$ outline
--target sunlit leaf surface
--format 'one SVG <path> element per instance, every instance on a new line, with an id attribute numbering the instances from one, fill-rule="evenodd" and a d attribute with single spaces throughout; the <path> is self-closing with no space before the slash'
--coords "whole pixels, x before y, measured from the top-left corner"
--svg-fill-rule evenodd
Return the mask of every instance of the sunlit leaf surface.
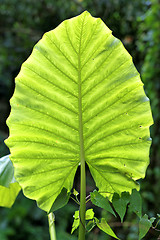
<path id="1" fill-rule="evenodd" d="M 101 19 L 93 18 L 87 11 L 78 16 L 63 22 L 55 29 L 44 34 L 43 38 L 36 44 L 31 55 L 23 65 L 19 74 L 16 79 L 16 86 L 14 94 L 11 100 L 11 113 L 7 122 L 10 129 L 10 137 L 6 142 L 11 152 L 11 158 L 15 167 L 15 176 L 20 183 L 26 196 L 37 201 L 40 208 L 46 211 L 50 210 L 55 200 L 64 187 L 69 193 L 72 187 L 75 174 L 80 162 L 80 152 L 84 154 L 85 158 L 95 182 L 101 194 L 111 199 L 114 192 L 119 193 L 126 191 L 130 192 L 134 188 L 138 188 L 136 180 L 144 177 L 146 168 L 149 162 L 149 149 L 151 142 L 149 128 L 152 122 L 149 100 L 145 95 L 142 82 L 129 54 L 124 48 L 121 42 L 113 36 L 108 28 Z"/>
<path id="2" fill-rule="evenodd" d="M 100 222 L 97 220 L 96 223 L 99 228 L 106 233 L 116 239 L 119 239 L 115 234 L 104 218 L 102 218 Z"/>

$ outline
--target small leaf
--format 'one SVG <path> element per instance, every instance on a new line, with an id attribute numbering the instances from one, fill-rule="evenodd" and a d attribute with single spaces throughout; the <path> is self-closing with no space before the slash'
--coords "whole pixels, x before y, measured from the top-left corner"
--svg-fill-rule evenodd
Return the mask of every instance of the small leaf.
<path id="1" fill-rule="evenodd" d="M 85 219 L 88 220 L 92 220 L 94 218 L 94 214 L 93 209 L 89 209 L 86 211 L 86 215 Z"/>
<path id="2" fill-rule="evenodd" d="M 150 220 L 148 219 L 148 215 L 146 214 L 140 219 L 139 226 L 139 240 L 141 240 L 147 233 L 152 225 L 153 218 L 152 220 Z"/>
<path id="3" fill-rule="evenodd" d="M 116 216 L 112 208 L 109 203 L 108 199 L 104 197 L 96 190 L 94 190 L 94 191 L 90 193 L 91 197 L 91 200 L 93 204 L 101 208 L 102 208 L 111 213 L 116 217 Z"/>
<path id="4" fill-rule="evenodd" d="M 76 219 L 79 219 L 79 210 L 74 212 L 76 213 L 72 216 Z"/>
<path id="5" fill-rule="evenodd" d="M 79 218 L 79 210 L 74 212 L 76 213 L 73 215 L 74 219 L 74 221 L 72 227 L 71 234 L 78 228 L 80 223 Z M 85 218 L 86 220 L 90 220 L 94 219 L 94 214 L 93 209 L 88 209 L 86 212 L 86 217 Z"/>
<path id="6" fill-rule="evenodd" d="M 9 155 L 6 156 L 2 157 L 0 160 L 0 206 L 2 207 L 6 207 L 10 208 L 13 204 L 21 188 L 18 182 L 17 183 L 14 177 L 14 168 L 12 163 L 9 157 Z"/>
<path id="7" fill-rule="evenodd" d="M 101 222 L 99 222 L 99 220 L 95 218 L 96 219 L 96 223 L 99 228 L 106 233 L 111 236 L 115 238 L 115 239 L 119 239 L 115 234 L 104 218 L 101 219 Z"/>
<path id="8" fill-rule="evenodd" d="M 78 196 L 79 194 L 79 192 L 74 189 L 73 190 L 73 194 L 74 196 Z"/>
<path id="9" fill-rule="evenodd" d="M 5 187 L 9 187 L 10 183 L 13 182 L 11 183 L 15 182 L 14 173 L 14 168 L 12 163 L 9 157 L 9 155 L 7 155 L 1 158 L 0 159 L 0 185 L 4 186 Z"/>
<path id="10" fill-rule="evenodd" d="M 94 220 L 92 220 L 88 222 L 86 226 L 86 231 L 89 232 L 96 226 L 94 225 L 96 225 Z"/>
<path id="11" fill-rule="evenodd" d="M 71 235 L 77 228 L 78 228 L 80 223 L 79 218 L 79 211 L 75 211 L 74 216 L 73 214 L 74 220 L 74 221 L 72 225 Z"/>
<path id="12" fill-rule="evenodd" d="M 135 189 L 133 189 L 131 196 L 130 204 L 129 209 L 137 214 L 137 216 L 141 218 L 142 214 L 142 201 L 140 193 Z"/>
<path id="13" fill-rule="evenodd" d="M 53 212 L 63 207 L 68 203 L 70 195 L 70 192 L 67 192 L 67 189 L 63 188 L 61 192 L 58 196 L 54 203 L 53 204 L 51 209 L 50 212 Z"/>
<path id="14" fill-rule="evenodd" d="M 123 219 L 126 212 L 127 206 L 128 202 L 129 204 L 130 198 L 130 194 L 127 192 L 123 192 L 120 197 L 116 192 L 114 195 L 112 201 L 113 206 L 120 217 L 121 218 L 121 222 L 123 222 Z"/>
<path id="15" fill-rule="evenodd" d="M 2 186 L 0 186 L 0 205 L 1 207 L 5 207 L 10 208 L 14 203 L 17 196 L 21 189 L 20 184 L 19 186 L 18 182 L 14 182 L 16 183 L 11 183 L 9 186 L 9 188 Z"/>
<path id="16" fill-rule="evenodd" d="M 151 217 L 153 218 L 150 218 L 150 222 L 153 223 L 154 222 L 156 218 L 155 217 Z"/>

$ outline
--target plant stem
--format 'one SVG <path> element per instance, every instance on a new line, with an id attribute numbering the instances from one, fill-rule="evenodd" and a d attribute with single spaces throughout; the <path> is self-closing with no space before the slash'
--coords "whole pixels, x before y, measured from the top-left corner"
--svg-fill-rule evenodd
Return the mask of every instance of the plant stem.
<path id="1" fill-rule="evenodd" d="M 81 162 L 81 179 L 80 194 L 81 192 L 80 199 L 80 218 L 79 235 L 78 240 L 85 240 L 85 231 L 86 233 L 85 226 L 85 221 L 86 205 L 86 183 L 85 166 L 85 161 L 83 162 Z"/>
<path id="2" fill-rule="evenodd" d="M 55 217 L 53 213 L 52 212 L 48 214 L 49 229 L 50 237 L 51 240 L 56 240 L 56 236 L 55 225 Z"/>
<path id="3" fill-rule="evenodd" d="M 80 205 L 79 201 L 75 200 L 74 198 L 70 196 L 71 199 L 79 205 Z"/>

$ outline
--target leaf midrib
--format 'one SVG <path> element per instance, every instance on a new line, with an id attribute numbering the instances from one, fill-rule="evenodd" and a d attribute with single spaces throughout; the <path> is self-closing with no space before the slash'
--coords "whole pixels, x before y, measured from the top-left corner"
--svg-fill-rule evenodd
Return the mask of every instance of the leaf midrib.
<path id="1" fill-rule="evenodd" d="M 79 50 L 78 55 L 78 104 L 79 120 L 79 132 L 80 148 L 80 162 L 81 164 L 85 164 L 85 160 L 84 147 L 83 128 L 82 111 L 82 101 L 81 84 L 82 84 L 81 79 L 81 47 L 82 35 L 84 23 L 84 17 L 82 24 L 80 36 Z"/>

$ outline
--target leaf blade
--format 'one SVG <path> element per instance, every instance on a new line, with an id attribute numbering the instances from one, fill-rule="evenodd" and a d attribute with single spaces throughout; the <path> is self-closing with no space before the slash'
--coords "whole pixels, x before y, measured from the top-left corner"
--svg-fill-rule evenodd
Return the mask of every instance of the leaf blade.
<path id="1" fill-rule="evenodd" d="M 130 211 L 132 211 L 136 213 L 139 218 L 141 218 L 142 214 L 142 199 L 140 193 L 134 189 L 133 189 L 130 200 L 130 204 L 129 207 Z"/>
<path id="2" fill-rule="evenodd" d="M 11 182 L 13 183 L 15 182 L 14 175 L 14 170 L 12 162 L 10 160 L 9 155 L 7 155 L 1 158 L 0 159 L 0 185 L 4 186 L 5 187 L 9 187 L 9 186 Z"/>
<path id="3" fill-rule="evenodd" d="M 99 228 L 110 236 L 111 236 L 116 239 L 119 239 L 115 234 L 104 218 L 102 218 L 101 221 L 102 222 L 96 221 L 96 223 Z"/>
<path id="4" fill-rule="evenodd" d="M 114 212 L 109 203 L 108 199 L 107 199 L 104 197 L 98 192 L 96 191 L 98 190 L 94 190 L 94 191 L 90 193 L 91 197 L 91 200 L 93 204 L 97 206 L 102 208 L 111 213 L 116 217 L 115 213 Z"/>
<path id="5" fill-rule="evenodd" d="M 123 219 L 126 212 L 127 206 L 130 200 L 130 196 L 129 193 L 125 192 L 123 192 L 120 197 L 119 195 L 115 193 L 113 196 L 112 202 L 113 206 L 120 217 L 121 218 L 121 222 L 123 222 Z"/>
<path id="6" fill-rule="evenodd" d="M 147 215 L 146 214 L 140 219 L 139 226 L 139 240 L 141 240 L 147 233 L 152 225 L 152 221 L 149 220 Z"/>
<path id="7" fill-rule="evenodd" d="M 3 207 L 12 208 L 10 207 L 14 204 L 15 200 L 21 189 L 20 185 L 16 181 L 14 177 L 14 168 L 12 163 L 10 159 L 10 155 L 3 156 L 5 157 L 0 158 L 0 206 Z"/>
<path id="8" fill-rule="evenodd" d="M 20 183 L 26 196 L 37 201 L 40 208 L 48 212 L 64 187 L 70 193 L 76 171 L 81 160 L 80 145 L 84 147 L 85 160 L 100 192 L 111 200 L 114 192 L 120 193 L 124 191 L 131 192 L 133 188 L 139 188 L 135 180 L 144 177 L 149 160 L 148 155 L 151 139 L 149 139 L 149 126 L 153 123 L 152 119 L 149 102 L 144 93 L 143 85 L 130 57 L 119 40 L 112 36 L 111 31 L 100 19 L 93 18 L 87 11 L 78 16 L 63 22 L 55 29 L 45 34 L 41 40 L 36 44 L 31 55 L 23 65 L 19 74 L 16 79 L 16 85 L 15 92 L 11 100 L 11 113 L 7 122 L 10 129 L 10 137 L 6 142 L 11 151 L 11 158 L 14 164 L 16 177 Z"/>
<path id="9" fill-rule="evenodd" d="M 9 187 L 0 186 L 0 206 L 3 207 L 11 208 L 15 201 L 17 196 L 19 193 L 21 189 L 20 184 L 19 186 L 18 182 L 14 182 L 9 185 Z"/>

